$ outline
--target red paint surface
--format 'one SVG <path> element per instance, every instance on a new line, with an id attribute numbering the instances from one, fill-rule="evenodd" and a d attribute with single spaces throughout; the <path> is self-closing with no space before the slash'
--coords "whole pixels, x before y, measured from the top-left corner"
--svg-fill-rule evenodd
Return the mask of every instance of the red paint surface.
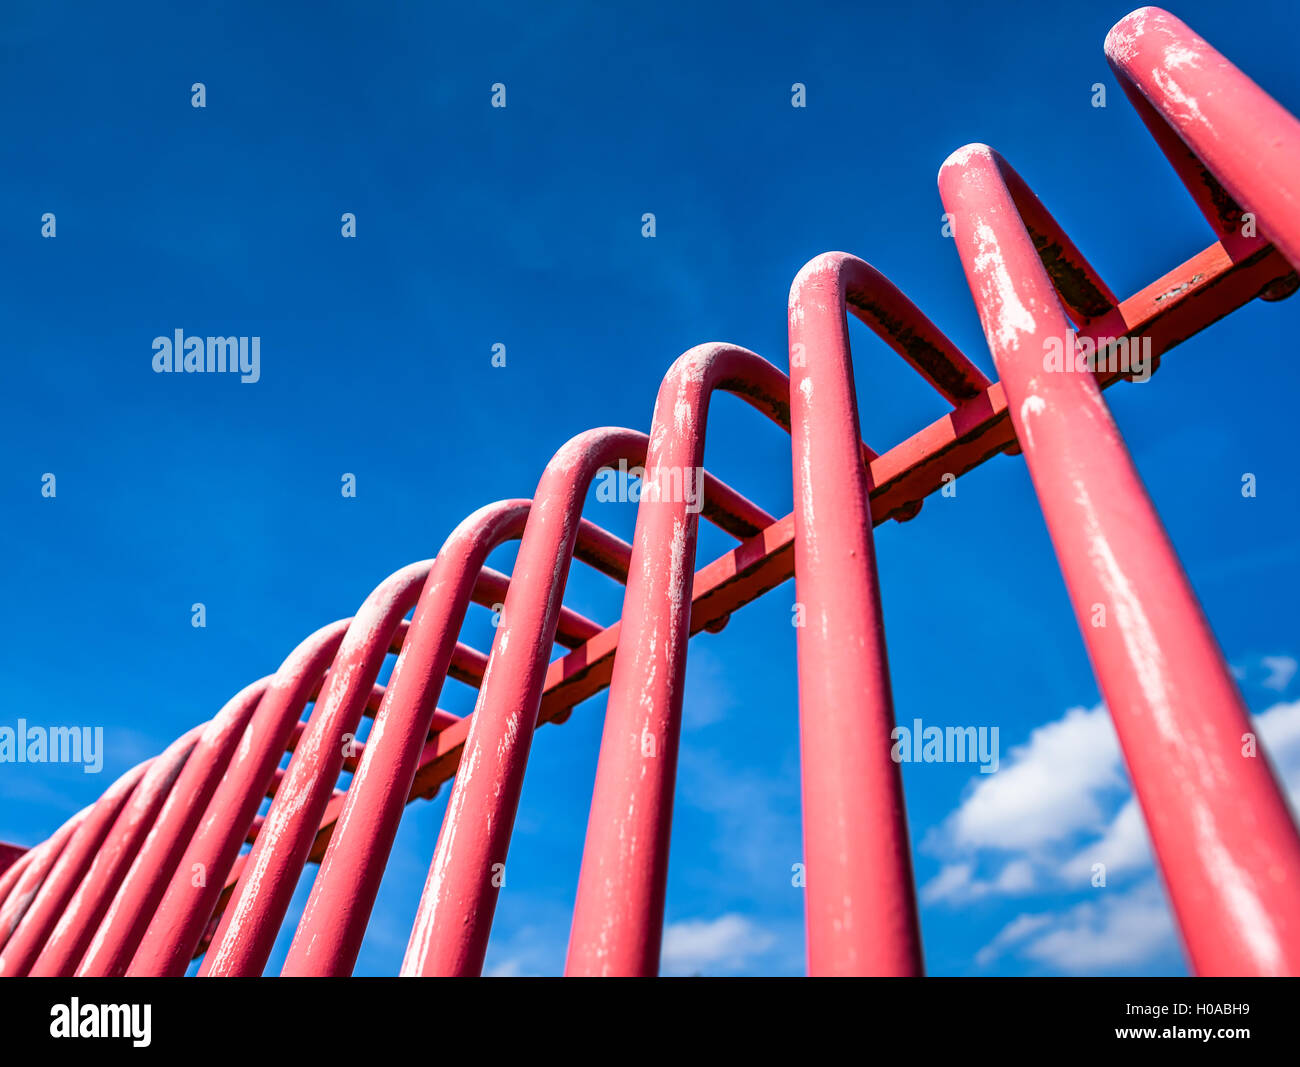
<path id="1" fill-rule="evenodd" d="M 577 436 L 548 464 L 534 497 L 483 507 L 453 532 L 436 559 L 397 571 L 349 618 L 325 627 L 298 646 L 275 674 L 238 693 L 213 721 L 129 773 L 42 844 L 0 863 L 0 974 L 177 975 L 205 948 L 204 975 L 259 975 L 286 919 L 293 890 L 306 863 L 322 863 L 282 972 L 299 976 L 351 973 L 405 806 L 456 779 L 403 967 L 404 974 L 477 974 L 482 965 L 534 730 L 609 686 L 610 693 L 566 969 L 573 974 L 654 974 L 658 967 L 687 640 L 793 576 L 806 624 L 798 632 L 809 973 L 919 975 L 923 965 L 900 775 L 889 757 L 893 711 L 871 529 L 884 520 L 909 518 L 941 484 L 1002 452 L 1023 452 L 1121 744 L 1194 969 L 1201 974 L 1300 974 L 1300 840 L 1266 760 L 1241 757 L 1247 712 L 1100 393 L 1123 375 L 1048 369 L 1044 348 L 1050 338 L 1146 338 L 1154 357 L 1256 297 L 1289 293 L 1300 258 L 1300 124 L 1175 17 L 1149 7 L 1124 18 L 1107 37 L 1106 53 L 1134 105 L 1210 223 L 1217 242 L 1125 301 L 1114 296 L 1018 175 L 987 146 L 967 146 L 944 163 L 939 186 L 1001 381 L 990 383 L 882 274 L 843 252 L 820 255 L 801 271 L 790 293 L 790 378 L 754 354 L 730 345 L 700 345 L 675 362 L 661 388 L 649 436 L 609 427 Z M 642 498 L 631 547 L 580 517 L 588 485 L 603 467 L 622 460 L 682 478 L 702 465 L 709 398 L 716 388 L 733 392 L 792 432 L 794 513 L 778 520 L 707 475 L 702 516 L 738 538 L 738 547 L 696 568 L 697 513 L 684 499 Z M 878 455 L 861 441 L 845 314 L 860 318 L 953 406 L 948 415 Z M 573 557 L 627 585 L 623 620 L 604 627 L 561 603 Z M 505 605 L 490 656 L 457 641 L 469 602 Z M 462 720 L 435 707 L 446 676 L 480 688 L 475 712 Z M 493 547 L 522 540 L 511 577 L 484 567 Z M 376 719 L 367 744 L 346 744 L 366 714 Z M 400 655 L 387 687 L 374 680 L 389 653 Z"/>

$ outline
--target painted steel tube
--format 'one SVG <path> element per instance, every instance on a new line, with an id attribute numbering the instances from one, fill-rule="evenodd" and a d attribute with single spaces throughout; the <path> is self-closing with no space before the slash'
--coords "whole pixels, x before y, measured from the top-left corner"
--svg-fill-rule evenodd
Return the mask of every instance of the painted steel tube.
<path id="1" fill-rule="evenodd" d="M 715 388 L 732 391 L 784 428 L 789 430 L 789 387 L 785 374 L 756 354 L 729 344 L 705 344 L 689 350 L 673 364 L 659 391 L 654 412 L 617 653 L 613 669 L 566 968 L 570 975 L 654 975 L 659 964 L 687 645 L 689 637 L 698 517 L 692 501 L 703 487 L 693 483 L 702 468 L 709 401 Z"/>
<path id="2" fill-rule="evenodd" d="M 562 605 L 557 626 L 556 643 L 569 650 L 580 647 L 603 630 L 603 626 Z M 470 598 L 473 602 L 490 608 L 503 603 L 508 590 L 509 582 L 508 576 L 485 566 L 481 568 L 478 577 L 473 586 Z"/>
<path id="3" fill-rule="evenodd" d="M 1229 670 L 1091 372 L 1046 358 L 1056 344 L 1074 357 L 1066 315 L 1002 177 L 1007 164 L 988 147 L 973 144 L 952 155 L 939 174 L 944 207 L 954 216 L 957 245 L 1006 394 L 1010 412 L 1104 699 L 1110 711 L 1189 955 L 1199 974 L 1300 974 L 1300 838 L 1266 758 L 1246 758 L 1242 746 L 1254 730 Z"/>
<path id="4" fill-rule="evenodd" d="M 983 388 L 984 376 L 886 279 L 862 260 L 842 253 L 827 253 L 807 263 L 792 285 L 789 306 L 790 350 L 804 354 L 791 365 L 792 454 L 794 487 L 796 601 L 804 610 L 804 624 L 797 628 L 808 975 L 921 975 L 923 959 L 900 768 L 891 757 L 894 716 L 873 539 L 867 471 L 859 459 L 860 428 L 845 309 L 874 309 L 862 319 L 907 359 L 909 346 L 929 354 L 937 364 L 924 369 L 908 359 L 954 405 Z"/>
<path id="5" fill-rule="evenodd" d="M 272 678 L 266 676 L 235 694 L 204 729 L 191 759 L 187 761 L 153 825 L 112 900 L 74 973 L 79 977 L 120 976 L 124 973 L 220 781 L 251 718 Z"/>
<path id="6" fill-rule="evenodd" d="M 67 844 L 92 809 L 92 805 L 78 812 L 68 820 L 51 836 L 31 849 L 25 856 L 21 874 L 12 885 L 0 908 L 0 949 L 5 946 Z"/>
<path id="7" fill-rule="evenodd" d="M 634 431 L 606 427 L 573 437 L 551 460 L 539 484 L 517 556 L 511 582 L 449 804 L 401 971 L 402 975 L 463 975 L 480 973 L 542 693 L 542 686 L 576 538 L 585 493 L 598 470 L 621 460 L 634 462 L 645 455 L 647 437 Z"/>
<path id="8" fill-rule="evenodd" d="M 0 975 L 17 977 L 26 975 L 111 829 L 117 817 L 149 768 L 151 761 L 147 760 L 130 769 L 114 782 L 92 806 L 62 850 L 0 954 Z"/>
<path id="9" fill-rule="evenodd" d="M 400 569 L 378 586 L 366 599 L 347 630 L 325 688 L 315 704 L 306 729 L 290 761 L 284 781 L 277 792 L 199 971 L 200 976 L 254 976 L 262 973 L 319 827 L 319 820 L 334 790 L 346 752 L 361 720 L 362 712 L 396 631 L 406 613 L 415 606 L 433 563 L 427 559 Z"/>
<path id="10" fill-rule="evenodd" d="M 472 595 L 483 586 L 485 573 L 491 595 L 509 596 L 510 580 L 484 568 L 486 557 L 498 546 L 523 534 L 531 501 L 509 500 L 487 506 L 465 519 L 443 544 L 417 604 L 408 636 L 395 666 L 382 703 L 282 969 L 282 975 L 346 975 L 352 972 L 407 799 L 436 705 Z M 624 577 L 631 548 L 585 521 L 580 527 L 574 553 L 580 558 L 615 560 L 615 574 Z"/>
<path id="11" fill-rule="evenodd" d="M 1217 233 L 1242 233 L 1242 209 L 1255 214 L 1259 230 L 1275 244 L 1294 268 L 1300 269 L 1300 122 L 1177 17 L 1157 7 L 1144 7 L 1129 14 L 1112 28 L 1105 41 L 1105 53 L 1123 88 Z M 1224 190 L 1236 203 L 1225 203 Z"/>
<path id="12" fill-rule="evenodd" d="M 732 346 L 699 346 L 676 363 L 659 391 L 652 437 L 611 429 L 576 437 L 548 466 L 531 520 L 528 501 L 506 501 L 471 516 L 435 562 L 415 565 L 375 590 L 360 615 L 312 634 L 269 680 L 241 692 L 213 722 L 137 768 L 0 874 L 0 974 L 180 974 L 216 929 L 203 974 L 260 974 L 305 863 L 333 832 L 283 974 L 348 974 L 354 965 L 399 822 L 415 783 L 425 796 L 462 760 L 401 973 L 476 974 L 481 967 L 539 707 L 553 720 L 608 682 L 610 695 L 567 962 L 569 974 L 654 974 L 658 965 L 687 637 L 701 602 L 710 626 L 793 571 L 807 624 L 797 630 L 809 974 L 920 974 L 921 946 L 898 766 L 888 759 L 893 712 L 871 532 L 873 493 L 889 517 L 911 516 L 954 450 L 967 470 L 1000 449 L 1023 448 L 1087 647 L 1116 727 L 1194 969 L 1209 974 L 1300 974 L 1300 839 L 1265 756 L 1250 756 L 1251 721 L 1103 400 L 1096 376 L 1044 360 L 1049 342 L 1073 357 L 1071 322 L 1084 339 L 1149 330 L 1157 353 L 1257 295 L 1272 300 L 1293 292 L 1300 255 L 1300 123 L 1172 14 L 1143 7 L 1112 28 L 1105 52 L 1125 92 L 1221 242 L 1121 304 L 1020 177 L 985 145 L 967 146 L 944 163 L 939 185 L 1001 381 L 993 384 L 889 282 L 855 257 L 829 252 L 800 271 L 789 304 L 791 378 Z M 702 571 L 699 584 L 725 598 L 693 602 L 696 516 L 679 501 L 642 498 L 633 547 L 579 518 L 587 483 L 604 462 L 645 460 L 651 474 L 700 469 L 710 390 L 729 387 L 792 429 L 795 513 L 780 522 L 706 473 L 703 515 L 745 543 Z M 845 315 L 867 324 L 956 408 L 951 416 L 880 457 L 861 443 Z M 584 559 L 628 586 L 621 623 L 607 629 L 562 605 L 570 559 Z M 468 601 L 507 604 L 490 658 L 456 641 Z M 469 723 L 435 709 L 446 675 L 481 688 Z M 512 579 L 483 566 L 506 529 L 524 540 Z M 343 737 L 373 712 L 370 740 L 343 753 Z M 373 680 L 386 654 L 401 651 L 388 687 Z M 555 643 L 581 654 L 547 663 Z M 334 787 L 341 768 L 354 774 L 346 793 Z"/>
<path id="13" fill-rule="evenodd" d="M 470 516 L 445 543 L 417 607 L 410 634 L 389 683 L 395 695 L 378 713 L 372 737 L 377 747 L 374 756 L 362 756 L 281 974 L 351 974 L 428 731 L 427 711 L 435 702 L 470 599 L 491 604 L 496 597 L 507 597 L 511 580 L 483 566 L 488 553 L 502 542 L 522 536 L 530 501 L 502 501 Z M 771 517 L 724 484 L 706 474 L 704 483 L 711 495 L 704 514 L 718 526 L 742 536 L 771 523 Z M 581 518 L 573 556 L 625 583 L 632 547 Z M 574 648 L 604 629 L 560 605 L 555 639 Z M 642 449 L 623 458 L 640 463 Z"/>
<path id="14" fill-rule="evenodd" d="M 193 957 L 224 888 L 226 877 L 238 854 L 306 702 L 335 657 L 352 619 L 343 619 L 322 628 L 301 642 L 280 666 L 248 724 L 234 757 L 206 809 L 126 970 L 128 976 L 182 976 Z"/>
<path id="15" fill-rule="evenodd" d="M 153 826 L 181 771 L 191 757 L 206 724 L 188 731 L 152 760 L 147 771 L 118 816 L 84 876 L 29 971 L 32 977 L 66 977 L 72 974 L 112 900 L 113 894 Z"/>

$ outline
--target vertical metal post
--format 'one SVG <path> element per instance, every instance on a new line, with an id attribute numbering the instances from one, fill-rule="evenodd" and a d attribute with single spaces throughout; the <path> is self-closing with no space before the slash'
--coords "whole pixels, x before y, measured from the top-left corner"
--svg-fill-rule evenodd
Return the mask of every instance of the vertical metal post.
<path id="1" fill-rule="evenodd" d="M 1078 368 L 1070 324 L 1002 174 L 1006 164 L 988 147 L 974 144 L 956 152 L 941 169 L 939 184 L 968 280 L 1002 381 L 1016 430 L 1106 704 L 1110 710 L 1183 935 L 1197 972 L 1204 974 L 1300 974 L 1300 839 L 1266 758 L 1247 754 L 1252 724 L 1212 634 L 1100 392 L 1092 371 Z M 1058 345 L 1064 347 L 1065 361 L 1050 359 Z"/>
<path id="2" fill-rule="evenodd" d="M 703 460 L 709 399 L 714 388 L 730 389 L 788 429 L 788 381 L 779 370 L 751 352 L 731 345 L 700 345 L 681 356 L 666 375 L 657 398 L 645 467 L 619 643 L 613 670 L 566 967 L 570 975 L 654 975 L 658 969 L 666 887 L 674 789 L 699 516 L 704 494 Z"/>
<path id="3" fill-rule="evenodd" d="M 873 542 L 873 527 L 845 315 L 845 256 L 830 254 L 813 259 L 796 277 L 790 294 L 791 410 L 794 491 L 796 601 L 805 618 L 797 629 L 808 973 L 812 975 L 918 975 L 924 970 L 900 769 L 891 757 L 894 718 Z"/>
<path id="4" fill-rule="evenodd" d="M 646 436 L 631 430 L 604 428 L 583 433 L 563 446 L 547 466 L 536 491 L 456 779 L 401 971 L 402 975 L 477 975 L 481 970 L 505 864 L 524 775 L 586 492 L 600 467 L 645 453 Z"/>

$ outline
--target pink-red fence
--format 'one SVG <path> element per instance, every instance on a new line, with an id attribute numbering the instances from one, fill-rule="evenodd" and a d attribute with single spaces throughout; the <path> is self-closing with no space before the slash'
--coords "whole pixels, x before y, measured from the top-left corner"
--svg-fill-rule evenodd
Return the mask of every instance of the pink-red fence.
<path id="1" fill-rule="evenodd" d="M 658 967 L 688 638 L 793 576 L 806 621 L 798 637 L 808 973 L 919 975 L 922 953 L 900 775 L 890 755 L 893 714 L 873 547 L 873 525 L 914 516 L 927 494 L 994 455 L 1023 452 L 1194 969 L 1201 974 L 1300 974 L 1300 838 L 1267 760 L 1241 758 L 1242 736 L 1252 730 L 1241 698 L 1100 392 L 1132 371 L 1105 363 L 1078 374 L 1073 353 L 1149 343 L 1153 358 L 1254 298 L 1281 299 L 1296 290 L 1300 249 L 1300 124 L 1173 15 L 1145 7 L 1111 29 L 1105 51 L 1126 93 L 1211 226 L 1215 243 L 1125 301 L 1115 296 L 1009 164 L 984 144 L 960 148 L 940 168 L 939 188 L 1000 380 L 991 383 L 902 293 L 863 260 L 840 252 L 817 256 L 796 277 L 789 296 L 789 376 L 754 353 L 726 344 L 701 345 L 676 360 L 661 385 L 649 434 L 609 427 L 577 435 L 548 464 L 532 499 L 505 500 L 476 511 L 451 534 L 434 560 L 407 565 L 380 584 L 356 613 L 308 636 L 273 674 L 239 691 L 214 718 L 120 778 L 100 798 L 31 850 L 0 852 L 0 975 L 179 975 L 202 953 L 201 975 L 257 975 L 265 967 L 306 863 L 320 865 L 281 974 L 351 974 L 405 806 L 456 778 L 402 967 L 403 975 L 477 975 L 484 956 L 534 730 L 608 686 L 607 711 L 569 944 L 568 974 L 653 975 Z M 715 390 L 731 392 L 791 433 L 795 511 L 778 520 L 709 475 L 688 485 L 702 463 L 709 405 Z M 952 406 L 946 416 L 879 455 L 862 442 L 849 346 L 848 313 L 875 332 Z M 645 485 L 631 546 L 582 518 L 582 504 L 598 471 L 621 462 L 645 465 Z M 621 621 L 605 628 L 561 604 L 574 558 L 626 585 Z M 458 641 L 470 602 L 505 605 L 489 656 Z M 697 569 L 694 488 L 703 488 L 703 517 L 737 539 L 737 547 Z M 447 676 L 479 688 L 474 714 L 461 719 L 436 707 Z M 521 541 L 509 578 L 484 566 L 493 548 Z M 388 654 L 398 655 L 386 687 L 375 683 Z M 364 716 L 374 717 L 366 743 L 351 742 Z M 1061 341 L 1070 366 L 1044 358 Z M 1087 625 L 1099 605 L 1114 625 Z M 550 662 L 555 642 L 571 651 Z"/>

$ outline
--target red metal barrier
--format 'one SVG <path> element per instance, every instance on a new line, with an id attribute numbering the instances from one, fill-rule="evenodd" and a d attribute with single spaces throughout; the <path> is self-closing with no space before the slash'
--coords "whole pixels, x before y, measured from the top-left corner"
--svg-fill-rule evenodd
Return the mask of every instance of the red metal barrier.
<path id="1" fill-rule="evenodd" d="M 1172 15 L 1147 7 L 1118 23 L 1105 50 L 1127 94 L 1213 228 L 1216 243 L 1127 300 L 1118 300 L 1022 180 L 992 149 L 976 144 L 955 152 L 940 170 L 940 191 L 1001 381 L 992 383 L 889 281 L 855 256 L 827 252 L 801 270 L 789 294 L 790 378 L 755 354 L 723 343 L 696 347 L 675 362 L 660 390 L 649 436 L 612 427 L 575 436 L 548 464 L 533 500 L 506 500 L 475 512 L 451 534 L 435 560 L 410 565 L 380 584 L 356 615 L 315 632 L 270 676 L 239 692 L 212 721 L 129 773 L 48 839 L 0 869 L 0 974 L 177 975 L 202 953 L 201 975 L 261 974 L 306 863 L 322 863 L 281 973 L 288 975 L 351 974 L 404 809 L 456 777 L 401 973 L 475 975 L 481 969 L 534 731 L 608 686 L 610 691 L 567 961 L 568 974 L 641 975 L 658 972 L 688 638 L 792 577 L 807 624 L 797 630 L 809 974 L 921 974 L 922 952 L 899 767 L 890 758 L 893 709 L 871 529 L 884 520 L 910 518 L 942 483 L 1001 453 L 1024 453 L 1106 703 L 1111 712 L 1194 969 L 1201 974 L 1300 974 L 1300 839 L 1267 761 L 1238 757 L 1250 720 L 1211 633 L 1100 393 L 1135 370 L 1112 362 L 1078 368 L 1079 353 L 1138 350 L 1150 360 L 1254 298 L 1277 299 L 1295 292 L 1300 261 L 1300 124 Z M 735 393 L 791 433 L 795 510 L 778 520 L 701 471 L 709 400 L 716 388 Z M 950 413 L 880 455 L 861 441 L 846 315 L 852 312 L 952 405 Z M 580 518 L 595 474 L 620 460 L 647 467 L 632 546 Z M 561 603 L 573 557 L 627 585 L 622 620 L 605 628 Z M 457 641 L 470 601 L 504 605 L 490 656 Z M 739 545 L 696 569 L 697 505 Z M 462 719 L 435 708 L 447 676 L 480 688 L 474 713 Z M 510 578 L 484 566 L 491 550 L 514 538 L 522 541 Z M 375 684 L 387 654 L 399 656 L 387 686 Z M 365 745 L 353 739 L 366 714 L 375 720 Z M 1111 624 L 1090 626 L 1099 606 Z"/>
<path id="2" fill-rule="evenodd" d="M 152 761 L 145 761 L 125 773 L 93 804 L 52 863 L 40 884 L 16 921 L 0 955 L 0 976 L 24 976 L 47 942 L 56 923 L 62 915 L 112 828 L 117 818 L 146 774 Z M 34 862 L 30 870 L 35 871 L 38 865 Z"/>
<path id="3" fill-rule="evenodd" d="M 355 961 L 431 724 L 431 718 L 470 601 L 481 584 L 485 559 L 495 547 L 522 536 L 531 502 L 516 499 L 485 507 L 464 521 L 443 545 L 424 589 L 363 754 L 283 968 L 282 974 L 349 974 Z M 583 519 L 579 527 L 575 555 L 619 581 L 626 581 L 630 546 Z M 486 604 L 502 603 L 509 588 L 493 578 Z M 586 643 L 575 636 L 574 648 Z"/>
<path id="4" fill-rule="evenodd" d="M 921 944 L 899 767 L 890 757 L 894 718 L 873 543 L 868 475 L 860 454 L 860 436 L 846 316 L 850 308 L 954 405 L 979 395 L 990 383 L 897 289 L 864 261 L 832 252 L 807 264 L 792 285 L 789 306 L 793 448 L 796 595 L 807 615 L 798 632 L 808 970 L 810 975 L 921 974 Z"/>
<path id="5" fill-rule="evenodd" d="M 621 647 L 627 651 L 615 659 L 570 943 L 568 970 L 571 974 L 657 974 L 666 884 L 672 803 L 690 621 L 698 516 L 692 501 L 708 493 L 695 474 L 702 469 L 709 394 L 717 387 L 734 392 L 787 430 L 789 426 L 788 381 L 780 371 L 751 352 L 728 345 L 702 345 L 679 358 L 663 381 L 653 419 L 624 606 Z"/>
<path id="6" fill-rule="evenodd" d="M 187 760 L 151 830 L 127 871 L 84 953 L 69 953 L 78 975 L 122 975 L 163 895 L 185 849 L 232 758 L 234 752 L 271 680 L 263 677 L 234 696 L 205 729 L 191 758 Z"/>
<path id="7" fill-rule="evenodd" d="M 1267 760 L 1240 758 L 1240 745 L 1252 728 L 1244 704 L 1091 373 L 1079 373 L 1071 363 L 1044 370 L 1045 354 L 1054 343 L 1073 356 L 1071 324 L 1036 249 L 1041 237 L 1024 216 L 1046 217 L 1035 201 L 1023 213 L 1015 191 L 1031 196 L 1000 157 L 983 145 L 958 151 L 942 169 L 939 183 L 1017 432 L 1107 707 L 1111 714 L 1192 961 L 1204 973 L 1300 974 L 1300 840 Z M 1080 328 L 1091 323 L 1076 311 Z"/>

